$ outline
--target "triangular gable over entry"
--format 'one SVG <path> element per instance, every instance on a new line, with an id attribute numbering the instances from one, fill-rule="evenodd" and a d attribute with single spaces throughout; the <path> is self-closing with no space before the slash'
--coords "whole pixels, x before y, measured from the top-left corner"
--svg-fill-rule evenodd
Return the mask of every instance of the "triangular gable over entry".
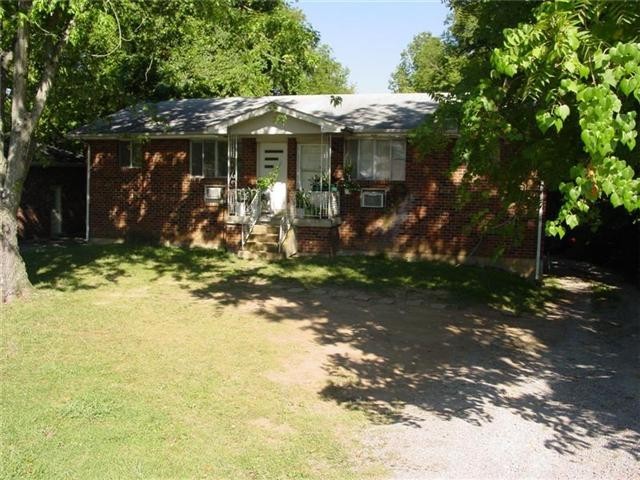
<path id="1" fill-rule="evenodd" d="M 347 130 L 346 125 L 281 105 L 275 102 L 268 104 L 236 116 L 224 122 L 214 125 L 208 129 L 208 133 L 225 135 L 230 134 L 252 135 L 259 134 L 300 134 L 323 133 L 337 133 Z"/>

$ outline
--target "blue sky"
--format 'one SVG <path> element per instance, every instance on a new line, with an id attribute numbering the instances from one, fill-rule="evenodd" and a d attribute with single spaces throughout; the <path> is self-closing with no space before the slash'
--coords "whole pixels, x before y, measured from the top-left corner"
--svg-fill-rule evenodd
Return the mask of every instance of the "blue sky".
<path id="1" fill-rule="evenodd" d="M 442 35 L 448 10 L 439 0 L 404 1 L 348 0 L 300 0 L 292 4 L 304 12 L 314 29 L 320 32 L 322 42 L 328 44 L 333 50 L 335 58 L 350 69 L 350 81 L 355 84 L 357 93 L 378 93 L 388 91 L 388 83 L 391 74 L 399 62 L 401 53 L 416 34 L 425 31 L 438 35 Z"/>

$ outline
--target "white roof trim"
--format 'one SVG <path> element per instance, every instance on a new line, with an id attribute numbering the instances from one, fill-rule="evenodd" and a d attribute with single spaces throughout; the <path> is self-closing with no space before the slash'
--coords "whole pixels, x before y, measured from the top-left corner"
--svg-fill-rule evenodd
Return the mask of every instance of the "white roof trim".
<path id="1" fill-rule="evenodd" d="M 226 121 L 214 125 L 208 129 L 208 133 L 227 134 L 228 128 L 253 118 L 259 117 L 271 112 L 276 112 L 316 125 L 320 127 L 321 132 L 332 133 L 343 132 L 345 125 L 310 114 L 288 107 L 281 105 L 276 102 L 270 102 L 265 105 L 236 116 Z"/>

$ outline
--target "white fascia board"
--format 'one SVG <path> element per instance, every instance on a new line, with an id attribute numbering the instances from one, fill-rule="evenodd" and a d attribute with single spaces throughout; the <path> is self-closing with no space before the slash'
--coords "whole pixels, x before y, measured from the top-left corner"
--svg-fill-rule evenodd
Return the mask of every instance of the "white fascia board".
<path id="1" fill-rule="evenodd" d="M 350 132 L 349 131 L 350 136 L 361 136 L 366 135 L 371 136 L 382 135 L 386 136 L 401 135 L 407 135 L 410 130 L 404 129 L 356 129 Z"/>
<path id="2" fill-rule="evenodd" d="M 139 138 L 143 137 L 169 139 L 182 138 L 210 138 L 221 137 L 220 134 L 209 132 L 175 132 L 171 133 L 157 132 L 145 132 L 143 133 L 127 132 L 126 133 L 84 134 L 70 134 L 66 137 L 70 139 L 87 141 L 94 140 L 111 140 L 122 139 L 129 140 L 133 138 Z"/>

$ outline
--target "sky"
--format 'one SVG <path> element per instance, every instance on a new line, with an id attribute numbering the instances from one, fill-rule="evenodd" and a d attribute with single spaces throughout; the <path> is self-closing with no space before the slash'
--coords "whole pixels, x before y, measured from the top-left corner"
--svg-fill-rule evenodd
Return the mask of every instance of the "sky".
<path id="1" fill-rule="evenodd" d="M 400 61 L 401 53 L 416 34 L 426 31 L 438 36 L 444 32 L 448 9 L 438 0 L 398 0 L 394 1 L 358 0 L 299 0 L 292 5 L 301 9 L 314 29 L 320 33 L 322 42 L 327 44 L 332 48 L 335 58 L 350 70 L 350 81 L 356 86 L 356 93 L 378 93 L 387 92 L 390 76 Z"/>

